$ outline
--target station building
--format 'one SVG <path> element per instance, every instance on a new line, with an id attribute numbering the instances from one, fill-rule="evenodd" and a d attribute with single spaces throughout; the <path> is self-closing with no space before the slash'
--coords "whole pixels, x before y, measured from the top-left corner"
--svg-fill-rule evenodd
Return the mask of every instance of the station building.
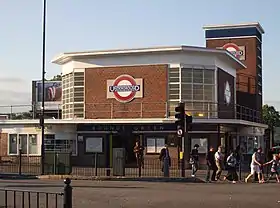
<path id="1" fill-rule="evenodd" d="M 165 144 L 169 145 L 171 156 L 174 160 L 178 159 L 182 144 L 177 137 L 177 130 L 175 124 L 174 111 L 179 102 L 185 102 L 186 113 L 193 115 L 193 122 L 188 137 L 188 151 L 195 143 L 200 145 L 199 151 L 201 163 L 205 163 L 205 154 L 210 146 L 216 148 L 220 145 L 224 146 L 226 153 L 239 145 L 244 155 L 250 155 L 255 147 L 265 147 L 264 130 L 268 127 L 262 123 L 261 112 L 253 106 L 240 105 L 237 98 L 238 90 L 238 74 L 246 73 L 247 66 L 237 55 L 224 48 L 214 47 L 171 46 L 167 47 L 138 48 L 117 50 L 95 51 L 87 51 L 68 53 L 64 53 L 54 58 L 52 62 L 61 66 L 62 70 L 62 119 L 46 119 L 45 150 L 59 150 L 66 149 L 72 151 L 72 165 L 87 166 L 92 165 L 92 154 L 98 154 L 99 165 L 105 167 L 112 166 L 113 148 L 125 148 L 127 166 L 136 165 L 133 150 L 136 141 L 140 141 L 145 148 L 145 160 L 158 158 L 160 150 Z M 41 135 L 37 120 L 2 120 L 0 125 L 1 131 L 1 141 L 0 156 L 8 158 L 18 154 L 19 144 L 23 147 L 25 154 L 30 157 L 40 157 Z M 246 51 L 250 51 L 250 45 L 245 45 Z M 243 97 L 242 101 L 250 98 Z M 247 57 L 251 55 L 247 53 Z"/>

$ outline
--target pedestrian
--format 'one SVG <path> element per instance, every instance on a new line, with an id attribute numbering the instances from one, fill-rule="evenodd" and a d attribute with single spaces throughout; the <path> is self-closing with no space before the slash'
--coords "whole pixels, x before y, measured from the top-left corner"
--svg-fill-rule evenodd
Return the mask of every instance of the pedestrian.
<path id="1" fill-rule="evenodd" d="M 258 178 L 259 183 L 263 183 L 261 177 L 261 172 L 260 168 L 262 165 L 259 161 L 258 154 L 261 150 L 261 148 L 259 148 L 256 153 L 255 151 L 252 156 L 252 160 L 250 165 L 251 171 L 249 175 L 245 178 L 245 182 L 247 183 L 249 179 L 253 176 L 254 176 L 255 172 L 256 174 L 257 172 Z"/>
<path id="2" fill-rule="evenodd" d="M 224 162 L 224 154 L 222 152 L 222 146 L 220 146 L 219 145 L 218 150 L 215 154 L 215 163 L 217 167 L 216 178 L 216 180 L 219 180 L 223 170 L 224 164 L 223 166 Z"/>
<path id="3" fill-rule="evenodd" d="M 278 183 L 280 182 L 279 178 L 279 174 L 278 170 L 279 166 L 279 159 L 277 155 L 274 155 L 272 160 L 271 160 L 268 162 L 264 164 L 263 165 L 263 166 L 267 165 L 272 164 L 271 166 L 270 175 L 269 173 L 269 178 L 266 180 L 269 181 L 275 173 L 276 176 L 276 179 Z"/>
<path id="4" fill-rule="evenodd" d="M 165 145 L 161 150 L 159 158 L 162 163 L 162 172 L 164 172 L 165 159 L 166 160 L 168 160 L 168 164 L 170 168 L 171 164 L 171 161 L 169 151 L 168 146 L 166 143 Z"/>
<path id="5" fill-rule="evenodd" d="M 237 162 L 236 153 L 232 151 L 228 157 L 227 156 L 227 161 L 226 161 L 228 173 L 227 174 L 224 178 L 224 180 L 228 180 L 235 184 L 238 179 L 238 176 L 236 170 Z"/>
<path id="6" fill-rule="evenodd" d="M 190 163 L 192 166 L 192 175 L 190 176 L 195 177 L 195 175 L 198 169 L 199 157 L 198 151 L 199 145 L 197 144 L 195 144 L 194 147 L 191 152 L 190 157 Z"/>
<path id="7" fill-rule="evenodd" d="M 212 169 L 212 172 L 211 181 L 216 181 L 216 174 L 217 168 L 215 162 L 215 154 L 213 146 L 212 148 L 211 146 L 206 156 L 207 168 L 206 182 L 210 182 L 210 173 Z"/>
<path id="8" fill-rule="evenodd" d="M 144 168 L 144 147 L 141 145 L 140 145 L 139 141 L 136 141 L 136 143 L 134 147 L 134 152 L 136 159 L 138 169 L 139 168 L 142 168 L 140 167 Z"/>

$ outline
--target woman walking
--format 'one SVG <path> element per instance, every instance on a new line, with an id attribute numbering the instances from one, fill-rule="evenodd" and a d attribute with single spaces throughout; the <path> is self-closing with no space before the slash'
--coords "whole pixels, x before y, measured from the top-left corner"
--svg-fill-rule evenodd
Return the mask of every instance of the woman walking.
<path id="1" fill-rule="evenodd" d="M 226 161 L 228 172 L 226 176 L 225 175 L 224 180 L 227 180 L 232 181 L 233 184 L 235 184 L 238 179 L 238 176 L 236 171 L 237 161 L 236 155 L 235 152 L 231 152 L 231 154 L 227 157 L 227 161 Z"/>
<path id="2" fill-rule="evenodd" d="M 250 167 L 251 167 L 251 173 L 245 178 L 245 182 L 247 183 L 249 179 L 253 176 L 256 172 L 258 176 L 259 183 L 263 183 L 261 176 L 261 172 L 260 168 L 262 165 L 259 161 L 259 160 L 258 156 L 261 151 L 261 148 L 260 148 L 252 155 L 252 159 Z"/>

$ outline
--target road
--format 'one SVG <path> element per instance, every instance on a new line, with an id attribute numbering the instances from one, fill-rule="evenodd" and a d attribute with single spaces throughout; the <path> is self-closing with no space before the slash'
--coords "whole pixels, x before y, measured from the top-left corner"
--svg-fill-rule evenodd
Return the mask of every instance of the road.
<path id="1" fill-rule="evenodd" d="M 267 184 L 229 184 L 225 183 L 213 184 L 176 183 L 128 182 L 96 181 L 73 181 L 73 207 L 80 208 L 102 207 L 105 208 L 117 208 L 121 207 L 126 208 L 160 207 L 162 208 L 179 207 L 191 207 L 200 208 L 223 207 L 227 208 L 244 207 L 255 207 L 253 208 L 264 207 L 269 208 L 280 207 L 280 201 L 279 188 L 280 184 L 273 183 Z M 60 192 L 63 188 L 63 183 L 59 181 L 21 180 L 0 180 L 0 189 L 5 188 L 42 191 Z M 60 199 L 60 205 L 62 200 Z"/>

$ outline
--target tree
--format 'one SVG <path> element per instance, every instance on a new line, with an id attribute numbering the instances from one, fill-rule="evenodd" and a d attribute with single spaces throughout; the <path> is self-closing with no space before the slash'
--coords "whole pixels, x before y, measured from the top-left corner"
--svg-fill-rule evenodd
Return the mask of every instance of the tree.
<path id="1" fill-rule="evenodd" d="M 62 74 L 60 74 L 53 77 L 53 78 L 48 81 L 62 81 Z"/>
<path id="2" fill-rule="evenodd" d="M 266 105 L 263 106 L 263 117 L 264 123 L 268 125 L 270 129 L 273 129 L 275 127 L 280 126 L 280 115 L 278 111 L 277 112 L 275 108 L 273 107 L 275 106 L 270 106 L 266 104 Z"/>
<path id="3" fill-rule="evenodd" d="M 266 130 L 266 134 L 270 140 L 272 144 L 273 145 L 274 145 L 274 141 L 275 127 L 279 127 L 280 125 L 280 117 L 279 113 L 273 106 L 265 105 L 263 107 L 263 112 L 262 110 L 263 115 L 263 119 L 264 123 L 268 125 L 268 129 Z"/>

